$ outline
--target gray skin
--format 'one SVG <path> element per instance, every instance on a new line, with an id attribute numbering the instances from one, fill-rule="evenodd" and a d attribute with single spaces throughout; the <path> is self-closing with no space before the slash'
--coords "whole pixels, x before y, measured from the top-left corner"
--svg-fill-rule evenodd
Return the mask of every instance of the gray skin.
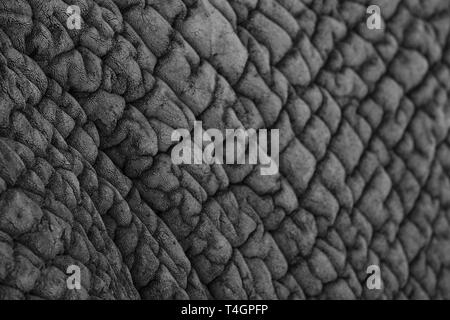
<path id="1" fill-rule="evenodd" d="M 450 298 L 450 101 L 449 1 L 379 1 L 384 23 L 382 30 L 368 30 L 366 9 L 372 1 L 266 0 L 77 0 L 0 0 L 0 299 L 233 299 L 351 299 Z M 203 128 L 280 128 L 280 169 L 277 175 L 261 176 L 258 165 L 173 165 L 170 159 L 172 130 L 180 128 L 192 129 L 195 120 L 203 121 Z M 81 30 L 68 30 L 66 9 L 69 3 L 81 7 Z M 68 265 L 81 266 L 81 290 L 68 290 L 66 282 Z M 380 266 L 382 289 L 369 291 L 366 284 L 368 266 Z"/>

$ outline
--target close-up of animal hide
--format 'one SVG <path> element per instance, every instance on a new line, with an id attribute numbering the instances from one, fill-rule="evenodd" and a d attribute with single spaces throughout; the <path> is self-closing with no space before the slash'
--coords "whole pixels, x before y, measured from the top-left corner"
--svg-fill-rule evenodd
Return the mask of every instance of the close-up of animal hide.
<path id="1" fill-rule="evenodd" d="M 79 300 L 165 300 L 169 299 L 248 300 L 344 300 L 450 299 L 450 0 L 37 0 L 0 0 L 0 300 L 22 299 Z"/>

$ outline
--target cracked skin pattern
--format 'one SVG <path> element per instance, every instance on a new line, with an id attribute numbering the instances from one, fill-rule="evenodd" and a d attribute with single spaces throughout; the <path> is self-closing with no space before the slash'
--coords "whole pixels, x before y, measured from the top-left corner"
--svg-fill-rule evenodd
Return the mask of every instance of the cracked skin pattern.
<path id="1" fill-rule="evenodd" d="M 426 1 L 249 0 L 0 0 L 0 299 L 346 299 L 450 299 L 450 101 L 449 1 L 443 0 Z M 257 165 L 173 165 L 170 158 L 172 129 L 192 129 L 194 120 L 202 120 L 204 128 L 280 128 L 280 174 L 262 177 Z M 383 30 L 369 30 L 365 23 L 369 4 L 379 4 L 385 24 Z M 380 265 L 383 290 L 368 290 L 365 285 L 367 267 L 372 264 Z M 81 267 L 82 290 L 67 290 L 65 270 L 73 263 Z M 82 30 L 69 30 L 66 25 L 68 4 L 81 8 Z"/>

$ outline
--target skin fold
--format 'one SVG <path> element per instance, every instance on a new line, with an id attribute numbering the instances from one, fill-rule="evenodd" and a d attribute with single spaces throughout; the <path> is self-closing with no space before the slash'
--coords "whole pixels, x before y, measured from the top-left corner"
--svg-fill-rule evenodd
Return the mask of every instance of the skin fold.
<path id="1" fill-rule="evenodd" d="M 450 299 L 450 109 L 448 100 L 450 88 L 450 2 L 446 0 L 423 1 L 417 0 L 370 1 L 356 0 L 41 0 L 0 0 L 0 299 Z M 262 176 L 259 164 L 173 165 L 170 155 L 175 144 L 170 137 L 175 129 L 193 130 L 194 121 L 202 121 L 203 129 L 279 129 L 279 173 Z M 367 28 L 367 6 L 378 3 L 383 21 L 381 30 Z M 68 290 L 66 269 L 73 264 L 81 268 L 81 290 Z M 382 289 L 367 288 L 368 266 L 379 265 Z M 69 29 L 67 6 L 80 7 L 81 29 Z"/>

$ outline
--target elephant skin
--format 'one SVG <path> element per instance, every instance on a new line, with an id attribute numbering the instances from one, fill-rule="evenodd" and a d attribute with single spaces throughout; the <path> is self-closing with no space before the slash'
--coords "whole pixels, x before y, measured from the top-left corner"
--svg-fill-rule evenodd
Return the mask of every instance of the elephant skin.
<path id="1" fill-rule="evenodd" d="M 411 0 L 378 1 L 383 22 L 381 30 L 367 28 L 369 0 L 353 0 L 0 0 L 0 299 L 450 299 L 450 40 L 450 2 L 446 0 L 425 1 Z M 279 173 L 261 176 L 258 164 L 173 165 L 171 133 L 176 129 L 193 129 L 194 121 L 202 121 L 204 129 L 280 129 Z M 81 269 L 81 288 L 73 291 L 67 287 L 67 268 L 73 264 Z M 368 266 L 379 266 L 382 288 L 373 290 L 366 285 Z M 68 28 L 68 5 L 80 8 L 81 29 Z"/>

